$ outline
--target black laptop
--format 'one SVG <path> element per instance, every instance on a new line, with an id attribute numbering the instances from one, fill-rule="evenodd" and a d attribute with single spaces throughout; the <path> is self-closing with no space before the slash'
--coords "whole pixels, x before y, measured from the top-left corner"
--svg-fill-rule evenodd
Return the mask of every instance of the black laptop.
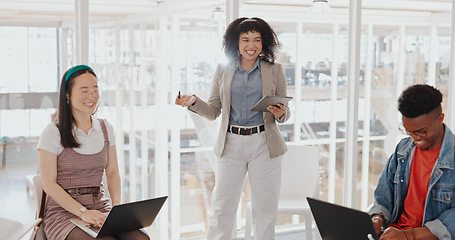
<path id="1" fill-rule="evenodd" d="M 378 238 L 372 223 L 371 218 L 368 213 L 319 200 L 307 197 L 307 199 L 317 226 L 323 240 L 377 240 Z"/>
<path id="2" fill-rule="evenodd" d="M 140 201 L 123 204 L 114 206 L 108 214 L 104 224 L 100 227 L 95 226 L 87 223 L 78 218 L 71 219 L 72 222 L 93 237 L 96 238 L 115 235 L 119 233 L 132 231 L 135 230 L 150 226 L 155 219 L 166 200 L 168 196 L 165 196 L 156 198 Z"/>

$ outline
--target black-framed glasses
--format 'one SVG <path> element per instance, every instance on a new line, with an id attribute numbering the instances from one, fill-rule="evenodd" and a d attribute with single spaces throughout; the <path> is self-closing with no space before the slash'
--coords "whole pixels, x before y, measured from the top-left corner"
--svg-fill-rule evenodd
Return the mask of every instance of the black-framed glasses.
<path id="1" fill-rule="evenodd" d="M 420 137 L 426 137 L 428 131 L 439 118 L 440 115 L 438 115 L 438 116 L 426 129 L 426 130 L 408 131 L 404 128 L 403 124 L 401 122 L 401 126 L 399 128 L 400 131 L 404 134 L 409 136 L 414 135 Z"/>

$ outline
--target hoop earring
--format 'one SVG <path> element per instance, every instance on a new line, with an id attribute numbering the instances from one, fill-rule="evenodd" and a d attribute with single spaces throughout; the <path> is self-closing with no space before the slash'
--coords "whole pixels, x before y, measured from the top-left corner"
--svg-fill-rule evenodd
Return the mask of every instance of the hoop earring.
<path id="1" fill-rule="evenodd" d="M 67 99 L 66 103 L 69 105 L 69 99 Z"/>
<path id="2" fill-rule="evenodd" d="M 261 53 L 259 55 L 260 59 L 263 59 L 265 55 L 264 54 L 262 50 Z"/>

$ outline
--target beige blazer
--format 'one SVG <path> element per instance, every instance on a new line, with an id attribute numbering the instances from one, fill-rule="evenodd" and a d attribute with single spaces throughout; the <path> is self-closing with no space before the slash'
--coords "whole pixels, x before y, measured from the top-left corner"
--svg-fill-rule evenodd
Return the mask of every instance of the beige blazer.
<path id="1" fill-rule="evenodd" d="M 219 133 L 214 147 L 214 151 L 217 156 L 221 158 L 223 154 L 229 122 L 231 98 L 231 84 L 235 71 L 235 62 L 227 65 L 218 65 L 212 83 L 210 96 L 207 103 L 196 96 L 197 100 L 195 104 L 188 109 L 210 120 L 214 120 L 222 113 L 222 119 Z M 285 75 L 280 64 L 267 62 L 260 60 L 260 67 L 262 80 L 263 96 L 267 95 L 278 96 L 287 96 L 287 84 Z M 284 140 L 281 135 L 277 126 L 276 122 L 282 123 L 288 120 L 290 116 L 290 111 L 288 105 L 286 105 L 286 111 L 284 115 L 281 119 L 277 118 L 270 112 L 264 112 L 263 116 L 264 120 L 266 139 L 271 159 L 283 155 L 287 150 Z"/>

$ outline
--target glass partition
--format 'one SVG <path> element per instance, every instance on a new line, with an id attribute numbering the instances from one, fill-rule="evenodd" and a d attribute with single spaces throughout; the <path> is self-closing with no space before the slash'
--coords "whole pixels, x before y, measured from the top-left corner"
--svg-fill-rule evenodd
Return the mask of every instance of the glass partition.
<path id="1" fill-rule="evenodd" d="M 108 119 L 115 128 L 124 202 L 164 195 L 171 196 L 160 217 L 150 230 L 153 235 L 161 235 L 157 239 L 203 238 L 206 234 L 211 206 L 211 195 L 214 185 L 214 156 L 212 149 L 219 130 L 220 119 L 209 121 L 174 104 L 174 99 L 179 91 L 183 94 L 195 94 L 205 100 L 209 97 L 213 75 L 217 65 L 225 62 L 221 41 L 225 26 L 223 20 L 211 18 L 212 7 L 201 7 L 192 12 L 155 16 L 145 19 L 126 19 L 106 20 L 89 25 L 89 64 L 97 71 L 101 92 L 100 107 L 95 116 Z M 282 135 L 287 143 L 317 146 L 320 152 L 319 166 L 320 194 L 321 199 L 343 204 L 344 174 L 348 72 L 348 37 L 347 12 L 341 17 L 325 18 L 313 15 L 300 18 L 282 18 L 287 14 L 280 10 L 276 13 L 262 12 L 257 13 L 272 25 L 281 44 L 276 62 L 282 64 L 288 82 L 288 95 L 295 97 L 290 103 L 292 118 L 279 126 Z M 434 83 L 447 96 L 450 56 L 450 28 L 415 24 L 393 24 L 389 21 L 379 23 L 367 18 L 362 23 L 360 51 L 358 138 L 357 208 L 364 210 L 373 200 L 372 195 L 383 167 L 400 136 L 396 131 L 401 117 L 396 109 L 396 101 L 403 88 L 415 83 Z M 8 142 L 8 154 L 14 159 L 16 149 L 30 149 L 29 157 L 36 161 L 35 144 L 43 128 L 56 117 L 56 100 L 60 76 L 66 68 L 75 64 L 75 31 L 64 24 L 62 28 L 0 27 L 0 69 L 5 74 L 0 80 L 0 136 Z M 240 233 L 244 230 L 246 205 L 249 200 L 249 185 L 246 180 L 239 207 L 236 230 Z M 278 222 L 285 230 L 302 229 L 302 220 L 291 216 L 279 215 Z M 38 92 L 36 98 L 27 99 Z"/>

